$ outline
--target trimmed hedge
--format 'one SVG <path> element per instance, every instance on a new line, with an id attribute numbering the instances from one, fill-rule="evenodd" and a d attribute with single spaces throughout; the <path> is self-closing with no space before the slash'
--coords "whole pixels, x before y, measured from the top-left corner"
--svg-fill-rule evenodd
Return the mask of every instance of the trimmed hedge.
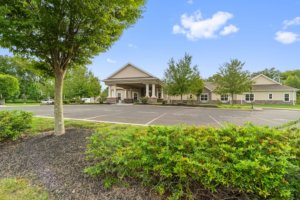
<path id="1" fill-rule="evenodd" d="M 6 140 L 10 139 L 15 140 L 19 138 L 22 134 L 25 131 L 31 127 L 32 121 L 32 113 L 24 111 L 20 111 L 17 110 L 13 111 L 0 111 L 0 142 Z"/>
<path id="2" fill-rule="evenodd" d="M 232 188 L 244 194 L 274 199 L 295 199 L 299 198 L 299 158 L 299 128 L 292 131 L 281 131 L 273 128 L 263 127 L 256 127 L 250 124 L 243 127 L 229 126 L 221 129 L 215 128 L 193 127 L 172 127 L 156 126 L 145 128 L 130 127 L 121 129 L 104 128 L 99 130 L 90 137 L 86 156 L 95 164 L 85 169 L 86 173 L 95 176 L 105 176 L 104 185 L 108 187 L 118 181 L 124 181 L 128 178 L 134 178 L 151 187 L 155 188 L 161 195 L 165 194 L 171 199 L 179 199 L 184 198 L 193 199 L 193 184 L 196 183 L 213 192 L 220 188 Z"/>

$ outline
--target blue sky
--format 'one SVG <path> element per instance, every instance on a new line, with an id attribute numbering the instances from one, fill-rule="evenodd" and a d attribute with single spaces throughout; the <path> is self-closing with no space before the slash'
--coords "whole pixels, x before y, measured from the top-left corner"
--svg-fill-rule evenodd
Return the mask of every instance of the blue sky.
<path id="1" fill-rule="evenodd" d="M 168 62 L 172 58 L 177 59 L 182 58 L 185 52 L 193 56 L 193 63 L 198 65 L 202 77 L 206 78 L 217 72 L 220 65 L 234 58 L 239 59 L 246 62 L 245 69 L 252 71 L 258 71 L 265 68 L 274 67 L 282 71 L 300 69 L 300 0 L 247 0 L 242 1 L 230 0 L 148 0 L 143 17 L 134 25 L 125 31 L 121 38 L 106 52 L 95 57 L 89 67 L 100 79 L 104 79 L 128 62 L 132 63 L 158 77 L 162 78 Z M 4 55 L 9 53 L 5 50 L 0 50 L 0 54 Z"/>

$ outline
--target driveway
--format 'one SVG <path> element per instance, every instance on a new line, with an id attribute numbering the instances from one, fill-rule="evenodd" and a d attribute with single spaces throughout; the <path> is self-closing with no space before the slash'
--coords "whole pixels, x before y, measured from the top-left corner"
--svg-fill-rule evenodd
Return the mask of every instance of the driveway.
<path id="1" fill-rule="evenodd" d="M 256 125 L 278 126 L 291 120 L 295 120 L 300 118 L 300 111 L 284 110 L 256 110 L 252 111 L 246 110 L 236 110 L 212 108 L 163 106 L 143 105 L 108 105 L 101 104 L 97 105 L 64 105 L 64 112 L 65 118 L 74 119 L 81 119 L 89 121 L 105 122 L 126 124 L 149 125 L 173 125 L 177 124 L 200 125 L 207 125 L 217 127 L 221 127 L 228 123 L 234 123 L 232 124 L 242 125 L 247 122 L 250 122 Z M 0 111 L 4 109 L 9 110 L 19 109 L 33 112 L 37 116 L 53 117 L 53 106 L 49 105 L 42 106 L 7 107 L 0 108 Z"/>

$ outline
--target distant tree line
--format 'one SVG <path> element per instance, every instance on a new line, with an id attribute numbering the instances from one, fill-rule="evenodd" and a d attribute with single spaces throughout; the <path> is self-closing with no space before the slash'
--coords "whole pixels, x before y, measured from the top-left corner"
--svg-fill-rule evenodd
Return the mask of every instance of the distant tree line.
<path id="1" fill-rule="evenodd" d="M 12 101 L 24 102 L 31 101 L 39 101 L 42 99 L 54 98 L 54 78 L 50 75 L 46 73 L 41 73 L 41 71 L 37 69 L 36 63 L 33 61 L 18 57 L 0 56 L 0 74 L 2 79 L 0 87 L 0 99 L 4 99 Z M 64 85 L 64 98 L 68 100 L 75 99 L 79 99 L 82 97 L 96 97 L 100 95 L 101 89 L 100 81 L 92 72 L 88 70 L 86 66 L 77 66 L 71 69 L 66 77 Z M 13 77 L 18 80 L 13 82 L 14 87 L 11 86 Z M 10 91 L 8 96 L 8 91 Z"/>

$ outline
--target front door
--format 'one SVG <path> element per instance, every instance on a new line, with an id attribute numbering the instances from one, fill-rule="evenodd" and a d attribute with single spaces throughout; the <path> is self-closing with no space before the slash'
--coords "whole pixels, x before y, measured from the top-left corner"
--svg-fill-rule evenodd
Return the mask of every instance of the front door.
<path id="1" fill-rule="evenodd" d="M 137 93 L 134 93 L 134 99 L 135 101 L 139 98 L 138 97 Z"/>
<path id="2" fill-rule="evenodd" d="M 118 101 L 122 100 L 121 99 L 121 93 L 119 93 L 117 94 L 118 98 Z"/>

